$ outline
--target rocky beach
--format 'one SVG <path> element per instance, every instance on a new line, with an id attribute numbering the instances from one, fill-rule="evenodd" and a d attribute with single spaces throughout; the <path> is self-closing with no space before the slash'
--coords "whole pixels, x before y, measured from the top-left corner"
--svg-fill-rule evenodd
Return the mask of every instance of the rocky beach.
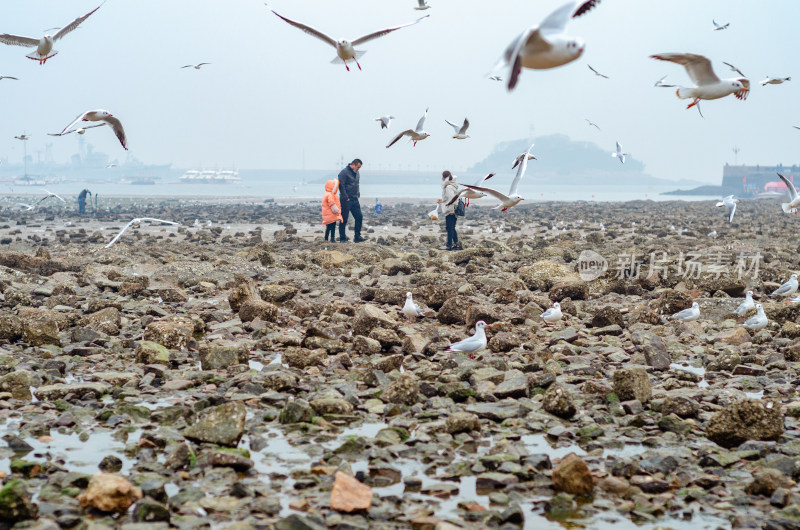
<path id="1" fill-rule="evenodd" d="M 365 243 L 325 243 L 318 202 L 106 199 L 97 215 L 78 216 L 72 208 L 52 204 L 26 212 L 3 204 L 0 223 L 0 529 L 244 529 L 665 528 L 800 528 L 800 399 L 800 305 L 769 294 L 798 270 L 797 216 L 783 214 L 777 201 L 741 201 L 732 224 L 713 202 L 535 202 L 501 213 L 477 201 L 457 223 L 463 250 L 444 252 L 444 222 L 427 219 L 430 203 L 386 202 L 382 214 L 365 213 Z M 749 289 L 764 308 L 770 324 L 759 332 L 748 331 L 733 312 Z M 441 350 L 472 334 L 479 320 L 487 323 L 488 348 L 473 356 Z M 133 218 L 147 216 L 181 223 L 180 227 L 149 222 L 128 229 L 110 249 L 102 248 Z M 409 290 L 426 315 L 412 323 L 400 313 Z M 691 323 L 668 317 L 697 301 L 702 317 Z M 564 319 L 548 327 L 539 315 L 559 301 Z"/>

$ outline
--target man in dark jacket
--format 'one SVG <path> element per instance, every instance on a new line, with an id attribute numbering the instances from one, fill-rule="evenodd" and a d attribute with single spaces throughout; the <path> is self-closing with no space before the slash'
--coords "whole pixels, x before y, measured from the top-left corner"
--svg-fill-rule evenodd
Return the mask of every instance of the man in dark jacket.
<path id="1" fill-rule="evenodd" d="M 348 241 L 345 231 L 348 218 L 352 214 L 354 221 L 354 242 L 361 242 L 367 240 L 361 236 L 362 221 L 363 217 L 359 201 L 360 195 L 359 183 L 360 179 L 359 171 L 362 166 L 362 161 L 359 159 L 355 159 L 338 174 L 342 220 L 339 225 L 340 242 Z"/>

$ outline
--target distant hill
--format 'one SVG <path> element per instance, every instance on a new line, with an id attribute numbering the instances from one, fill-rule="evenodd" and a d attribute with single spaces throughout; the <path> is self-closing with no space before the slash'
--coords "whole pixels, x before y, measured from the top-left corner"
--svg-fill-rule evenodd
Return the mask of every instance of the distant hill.
<path id="1" fill-rule="evenodd" d="M 625 165 L 611 157 L 611 145 L 606 150 L 591 142 L 573 141 L 567 135 L 556 134 L 539 137 L 533 140 L 535 146 L 531 153 L 538 159 L 529 161 L 528 172 L 539 180 L 546 181 L 563 181 L 567 176 L 572 184 L 579 184 L 583 182 L 595 182 L 599 179 L 604 179 L 618 183 L 626 183 L 646 185 L 664 183 L 671 184 L 696 185 L 701 183 L 686 180 L 676 181 L 653 179 L 645 171 L 645 165 L 631 156 L 626 157 Z M 477 174 L 509 170 L 515 158 L 527 150 L 531 142 L 523 139 L 506 142 L 497 145 L 494 152 L 482 161 L 469 168 L 466 173 Z"/>

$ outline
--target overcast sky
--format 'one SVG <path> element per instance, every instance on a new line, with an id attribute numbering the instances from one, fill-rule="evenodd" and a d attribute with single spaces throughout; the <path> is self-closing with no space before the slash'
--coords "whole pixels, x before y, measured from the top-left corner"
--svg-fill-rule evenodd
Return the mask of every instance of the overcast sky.
<path id="1" fill-rule="evenodd" d="M 131 154 L 145 163 L 172 163 L 179 167 L 232 166 L 243 168 L 336 168 L 340 158 L 361 157 L 369 168 L 463 169 L 485 158 L 498 142 L 556 133 L 597 143 L 611 152 L 617 139 L 654 177 L 720 182 L 722 164 L 734 161 L 733 146 L 740 147 L 739 162 L 768 164 L 800 162 L 800 100 L 798 61 L 800 14 L 796 0 L 766 0 L 758 3 L 723 0 L 605 0 L 593 11 L 569 23 L 568 33 L 585 38 L 588 47 L 580 60 L 549 71 L 524 70 L 518 88 L 512 93 L 486 77 L 508 43 L 527 26 L 535 25 L 564 2 L 560 0 L 431 0 L 432 10 L 414 11 L 415 0 L 271 0 L 270 7 L 285 16 L 311 25 L 335 38 L 353 38 L 429 14 L 428 20 L 363 45 L 362 70 L 329 64 L 336 50 L 279 20 L 258 0 L 108 0 L 102 8 L 55 46 L 61 52 L 42 66 L 26 58 L 27 49 L 0 44 L 0 73 L 21 79 L 1 81 L 0 157 L 21 161 L 22 145 L 12 137 L 27 131 L 29 154 L 51 142 L 56 160 L 64 161 L 77 150 L 75 137 L 51 138 L 46 133 L 59 131 L 84 110 L 104 107 L 124 122 Z M 704 120 L 670 89 L 653 88 L 654 81 L 667 74 L 667 82 L 691 85 L 683 67 L 647 58 L 659 52 L 690 52 L 708 55 L 720 77 L 736 76 L 720 62 L 736 64 L 753 82 L 752 94 L 744 103 L 731 97 L 703 103 Z M 39 37 L 46 28 L 65 25 L 100 4 L 95 0 L 5 0 L 0 3 L 0 32 Z M 415 124 L 427 106 L 430 110 L 426 129 L 433 136 L 414 147 L 404 141 L 385 149 L 392 135 Z M 125 153 L 108 128 L 90 130 L 85 137 L 98 149 L 124 161 Z M 471 120 L 470 140 L 455 141 L 445 119 L 459 123 L 466 115 Z M 761 87 L 758 83 L 766 76 L 798 76 L 789 84 Z M 387 113 L 398 117 L 387 132 L 373 119 Z M 711 19 L 732 24 L 728 30 L 714 32 Z M 202 61 L 213 63 L 199 71 L 179 67 Z M 609 81 L 592 75 L 587 64 L 612 77 Z M 600 132 L 584 123 L 587 117 L 603 128 Z"/>

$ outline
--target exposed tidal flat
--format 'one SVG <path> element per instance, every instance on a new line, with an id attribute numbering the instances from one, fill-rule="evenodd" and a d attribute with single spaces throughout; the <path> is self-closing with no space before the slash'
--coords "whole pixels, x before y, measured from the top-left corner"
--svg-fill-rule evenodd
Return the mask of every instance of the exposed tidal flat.
<path id="1" fill-rule="evenodd" d="M 325 243 L 318 204 L 172 199 L 109 199 L 96 215 L 77 216 L 72 208 L 46 205 L 30 212 L 0 209 L 0 510 L 0 528 L 353 528 L 797 528 L 800 524 L 800 403 L 797 392 L 800 345 L 800 306 L 768 295 L 797 269 L 797 219 L 772 201 L 740 202 L 733 223 L 713 202 L 535 203 L 501 213 L 476 201 L 457 225 L 464 251 L 443 252 L 444 224 L 426 218 L 431 205 L 386 200 L 381 215 L 365 211 L 366 243 Z M 771 321 L 765 329 L 751 333 L 732 312 L 750 289 Z M 488 349 L 472 357 L 440 350 L 472 333 L 477 320 L 487 322 Z M 102 249 L 131 218 L 144 216 L 180 222 L 180 227 L 147 223 L 128 229 L 112 248 Z M 400 312 L 409 290 L 426 315 L 410 323 Z M 667 317 L 698 301 L 701 319 L 684 324 Z M 548 328 L 538 315 L 559 301 L 564 320 Z"/>

